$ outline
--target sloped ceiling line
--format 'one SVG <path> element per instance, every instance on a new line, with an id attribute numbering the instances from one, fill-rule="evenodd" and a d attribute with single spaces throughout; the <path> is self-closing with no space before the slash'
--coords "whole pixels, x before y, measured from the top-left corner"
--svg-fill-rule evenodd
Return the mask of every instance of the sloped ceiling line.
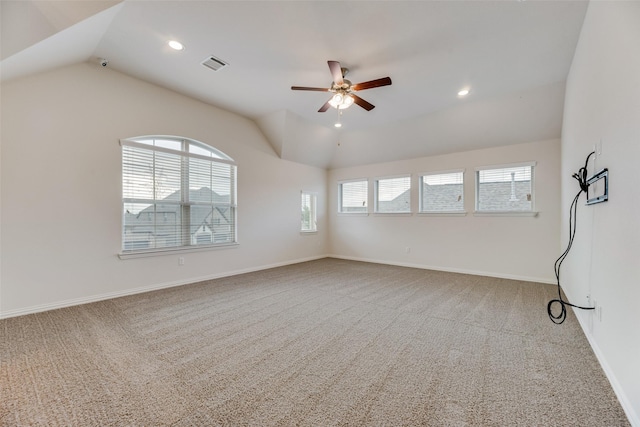
<path id="1" fill-rule="evenodd" d="M 328 169 L 418 157 L 559 137 L 566 78 L 589 2 L 580 0 L 572 2 L 472 2 L 358 2 L 290 1 L 244 2 L 99 0 L 90 2 L 63 0 L 54 2 L 1 0 L 3 56 L 0 66 L 1 81 L 101 57 L 108 58 L 111 69 L 169 89 L 255 121 L 280 158 Z M 350 78 L 357 83 L 389 75 L 394 85 L 368 90 L 361 95 L 377 107 L 369 112 L 355 106 L 345 112 L 343 129 L 333 129 L 334 114 L 316 112 L 326 99 L 316 92 L 302 93 L 289 90 L 293 84 L 328 88 L 331 79 L 326 60 L 337 60 L 350 69 Z M 26 12 L 39 27 L 31 35 L 4 50 L 6 40 L 19 40 L 22 29 L 7 23 Z M 212 54 L 227 60 L 230 65 L 217 73 L 210 73 L 200 62 Z M 178 37 L 187 47 L 179 53 L 166 47 L 169 37 Z M 362 25 L 342 26 L 334 19 L 337 4 L 346 19 Z M 471 95 L 463 100 L 455 97 L 461 85 L 471 85 Z M 212 26 L 211 17 L 225 17 Z"/>

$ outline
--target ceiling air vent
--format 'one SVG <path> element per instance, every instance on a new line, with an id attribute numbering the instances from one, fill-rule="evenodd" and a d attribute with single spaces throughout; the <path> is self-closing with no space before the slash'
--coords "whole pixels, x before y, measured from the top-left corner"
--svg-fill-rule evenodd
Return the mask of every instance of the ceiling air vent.
<path id="1" fill-rule="evenodd" d="M 212 56 L 202 62 L 202 66 L 203 65 L 215 71 L 217 71 L 224 67 L 228 65 L 228 64 L 221 60 Z"/>

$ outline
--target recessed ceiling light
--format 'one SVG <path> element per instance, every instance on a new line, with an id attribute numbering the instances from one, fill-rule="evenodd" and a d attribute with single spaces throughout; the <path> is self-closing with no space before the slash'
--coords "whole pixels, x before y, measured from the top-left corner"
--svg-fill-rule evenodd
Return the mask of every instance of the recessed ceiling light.
<path id="1" fill-rule="evenodd" d="M 343 127 L 341 126 L 343 125 L 339 122 L 338 122 L 333 125 L 337 128 Z"/>
<path id="2" fill-rule="evenodd" d="M 466 88 L 464 89 L 463 89 L 458 92 L 458 96 L 463 97 L 469 94 L 470 93 L 470 89 Z"/>
<path id="3" fill-rule="evenodd" d="M 175 40 L 172 40 L 168 42 L 168 45 L 175 50 L 182 51 L 180 50 L 184 50 L 184 45 L 181 43 Z"/>

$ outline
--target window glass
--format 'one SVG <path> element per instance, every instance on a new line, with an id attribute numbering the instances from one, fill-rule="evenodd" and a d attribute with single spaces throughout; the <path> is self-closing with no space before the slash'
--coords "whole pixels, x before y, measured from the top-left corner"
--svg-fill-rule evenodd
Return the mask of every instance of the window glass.
<path id="1" fill-rule="evenodd" d="M 191 153 L 200 155 L 208 157 L 214 157 L 214 158 L 230 160 L 230 158 L 220 151 L 214 148 L 202 143 L 198 141 L 190 141 L 188 147 L 188 151 Z"/>
<path id="2" fill-rule="evenodd" d="M 533 177 L 533 165 L 526 165 L 522 166 L 517 166 L 486 169 L 480 169 L 476 171 L 476 211 L 511 212 L 533 211 L 533 205 L 532 183 Z"/>
<path id="3" fill-rule="evenodd" d="M 157 147 L 165 148 L 180 151 L 182 150 L 182 146 L 183 142 L 182 140 L 174 139 L 170 139 L 154 138 L 153 141 L 154 145 Z"/>
<path id="4" fill-rule="evenodd" d="M 301 232 L 317 232 L 317 196 L 315 193 L 303 192 L 301 194 Z"/>
<path id="5" fill-rule="evenodd" d="M 208 159 L 202 158 L 206 145 L 186 138 L 155 137 L 142 137 L 122 141 L 123 227 L 123 241 L 122 248 L 124 252 L 212 245 L 236 242 L 236 167 L 228 156 L 212 148 Z"/>
<path id="6" fill-rule="evenodd" d="M 376 180 L 375 208 L 375 212 L 380 213 L 406 213 L 411 211 L 410 200 L 410 195 L 411 181 L 410 176 L 402 176 L 404 177 L 385 178 Z"/>
<path id="7" fill-rule="evenodd" d="M 366 213 L 368 210 L 368 180 L 359 180 L 357 181 L 352 181 L 339 183 L 339 212 L 344 213 Z"/>
<path id="8" fill-rule="evenodd" d="M 442 173 L 424 175 L 420 177 L 420 212 L 464 212 L 464 181 L 463 183 L 464 175 L 463 171 L 458 171 L 454 172 Z"/>

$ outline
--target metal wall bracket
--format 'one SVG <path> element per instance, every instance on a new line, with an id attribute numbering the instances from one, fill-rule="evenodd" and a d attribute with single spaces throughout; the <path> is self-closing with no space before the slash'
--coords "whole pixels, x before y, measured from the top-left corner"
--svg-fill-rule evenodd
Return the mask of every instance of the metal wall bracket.
<path id="1" fill-rule="evenodd" d="M 599 203 L 604 202 L 608 200 L 608 169 L 606 168 L 595 174 L 590 178 L 586 182 L 588 186 L 587 191 L 587 200 L 586 205 L 590 205 Z M 602 179 L 604 180 L 604 189 L 602 194 L 596 195 L 594 194 L 590 195 L 589 190 L 591 187 L 591 185 Z"/>

